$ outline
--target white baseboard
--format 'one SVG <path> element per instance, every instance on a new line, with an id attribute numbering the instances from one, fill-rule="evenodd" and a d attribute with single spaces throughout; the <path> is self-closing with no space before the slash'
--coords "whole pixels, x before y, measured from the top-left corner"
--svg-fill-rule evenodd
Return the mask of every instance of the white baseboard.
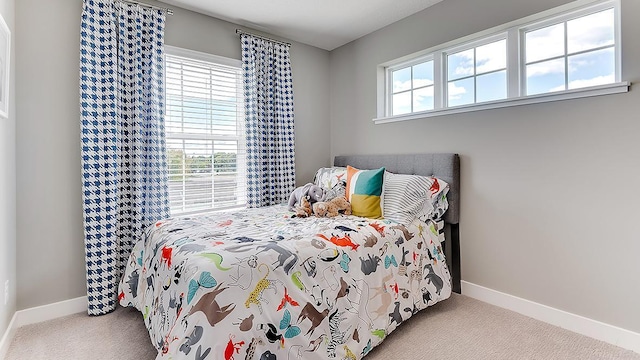
<path id="1" fill-rule="evenodd" d="M 17 311 L 14 314 L 11 321 L 0 342 L 0 359 L 4 359 L 8 351 L 10 345 L 18 328 L 27 325 L 42 322 L 77 313 L 82 312 L 87 310 L 87 296 L 77 298 L 55 303 Z"/>
<path id="2" fill-rule="evenodd" d="M 0 359 L 5 359 L 7 353 L 10 345 L 15 335 L 17 328 L 15 325 L 16 321 L 16 314 L 14 313 L 6 331 L 5 332 L 0 341 Z"/>
<path id="3" fill-rule="evenodd" d="M 462 294 L 496 306 L 517 312 L 524 315 L 562 328 L 639 353 L 640 353 L 640 333 L 638 333 L 571 313 L 501 292 L 468 282 L 462 281 L 461 285 Z"/>
<path id="4" fill-rule="evenodd" d="M 77 298 L 27 309 L 21 310 L 16 312 L 16 328 L 31 324 L 42 322 L 81 312 L 86 311 L 88 303 L 87 296 Z"/>

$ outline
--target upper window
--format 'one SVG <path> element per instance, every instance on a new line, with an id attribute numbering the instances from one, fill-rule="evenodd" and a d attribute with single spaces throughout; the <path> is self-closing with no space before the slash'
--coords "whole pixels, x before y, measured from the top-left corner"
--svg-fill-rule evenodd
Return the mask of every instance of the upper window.
<path id="1" fill-rule="evenodd" d="M 527 95 L 574 89 L 611 83 L 615 82 L 615 16 L 614 7 L 597 12 L 578 16 L 567 21 L 556 22 L 550 25 L 546 24 L 539 28 L 524 29 L 526 90 Z"/>
<path id="2" fill-rule="evenodd" d="M 448 107 L 507 98 L 507 84 L 506 67 L 507 55 L 506 38 L 452 53 L 445 53 L 447 68 L 447 103 Z"/>
<path id="3" fill-rule="evenodd" d="M 245 189 L 245 170 L 246 166 L 245 155 L 244 116 L 241 71 L 239 62 L 210 55 L 167 47 L 166 60 L 166 116 L 165 123 L 169 177 L 169 190 L 171 215 L 206 211 L 243 206 L 246 202 Z"/>
<path id="4" fill-rule="evenodd" d="M 430 110 L 434 109 L 434 93 L 433 89 L 434 81 L 434 76 L 433 61 L 424 61 L 411 65 L 402 66 L 396 69 L 390 69 L 391 82 L 392 86 L 391 92 L 392 96 L 392 115 L 398 115 L 415 112 Z"/>
<path id="5" fill-rule="evenodd" d="M 549 101 L 562 99 L 552 96 L 563 92 L 572 94 L 562 98 L 589 96 L 626 91 L 629 84 L 620 83 L 619 0 L 601 1 L 580 1 L 580 6 L 572 3 L 473 35 L 422 51 L 414 56 L 407 56 L 380 66 L 378 82 L 379 90 L 379 118 L 400 116 L 404 118 L 413 113 L 427 115 L 457 109 L 468 109 L 509 106 L 504 104 Z M 583 88 L 584 95 L 569 91 Z M 610 89 L 597 86 L 611 84 Z"/>

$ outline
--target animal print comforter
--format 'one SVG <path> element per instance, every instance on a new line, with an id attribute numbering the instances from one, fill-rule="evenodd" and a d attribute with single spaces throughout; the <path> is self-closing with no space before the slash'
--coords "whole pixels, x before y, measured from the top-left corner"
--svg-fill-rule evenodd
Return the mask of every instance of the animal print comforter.
<path id="1" fill-rule="evenodd" d="M 159 349 L 157 359 L 340 359 L 359 359 L 367 354 L 401 323 L 420 310 L 450 296 L 451 282 L 441 247 L 441 223 L 422 223 L 417 221 L 407 227 L 394 222 L 349 216 L 330 218 L 294 218 L 284 205 L 265 208 L 193 217 L 170 218 L 151 225 L 134 248 L 119 287 L 119 301 L 122 306 L 133 306 L 141 311 L 153 343 Z"/>

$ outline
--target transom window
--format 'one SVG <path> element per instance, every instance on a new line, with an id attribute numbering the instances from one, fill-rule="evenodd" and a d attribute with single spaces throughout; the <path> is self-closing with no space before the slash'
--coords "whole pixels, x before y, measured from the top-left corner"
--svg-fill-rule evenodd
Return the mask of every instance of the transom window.
<path id="1" fill-rule="evenodd" d="M 611 83 L 615 82 L 615 16 L 614 7 L 583 16 L 566 21 L 524 31 L 525 53 L 526 94 L 529 95 L 580 88 Z"/>
<path id="2" fill-rule="evenodd" d="M 620 67 L 619 0 L 587 1 L 569 4 L 507 24 L 380 65 L 378 75 L 378 122 L 394 121 L 392 117 L 406 118 L 415 112 L 427 116 L 432 113 L 450 113 L 458 108 L 471 110 L 588 96 L 600 95 L 628 91 L 628 83 L 621 82 Z M 564 92 L 567 96 L 550 96 Z"/>
<path id="3" fill-rule="evenodd" d="M 506 38 L 486 44 L 453 53 L 445 53 L 447 65 L 447 77 L 448 81 L 447 92 L 447 106 L 456 106 L 507 98 L 507 86 L 506 65 L 507 55 Z"/>
<path id="4" fill-rule="evenodd" d="M 239 207 L 246 205 L 246 172 L 243 98 L 241 71 L 239 61 L 214 56 L 182 49 L 167 47 L 166 58 L 166 116 L 165 123 L 169 179 L 170 210 L 172 215 Z"/>

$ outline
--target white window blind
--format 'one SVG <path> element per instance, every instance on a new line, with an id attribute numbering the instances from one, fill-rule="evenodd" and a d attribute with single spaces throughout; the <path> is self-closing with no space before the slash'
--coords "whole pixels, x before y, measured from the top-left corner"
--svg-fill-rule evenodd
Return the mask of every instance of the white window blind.
<path id="1" fill-rule="evenodd" d="M 240 207 L 246 205 L 246 163 L 244 117 L 241 72 L 240 66 L 231 66 L 206 60 L 206 54 L 194 53 L 198 56 L 189 56 L 189 52 L 167 49 L 166 60 L 166 134 L 169 180 L 170 212 L 174 215 Z"/>

